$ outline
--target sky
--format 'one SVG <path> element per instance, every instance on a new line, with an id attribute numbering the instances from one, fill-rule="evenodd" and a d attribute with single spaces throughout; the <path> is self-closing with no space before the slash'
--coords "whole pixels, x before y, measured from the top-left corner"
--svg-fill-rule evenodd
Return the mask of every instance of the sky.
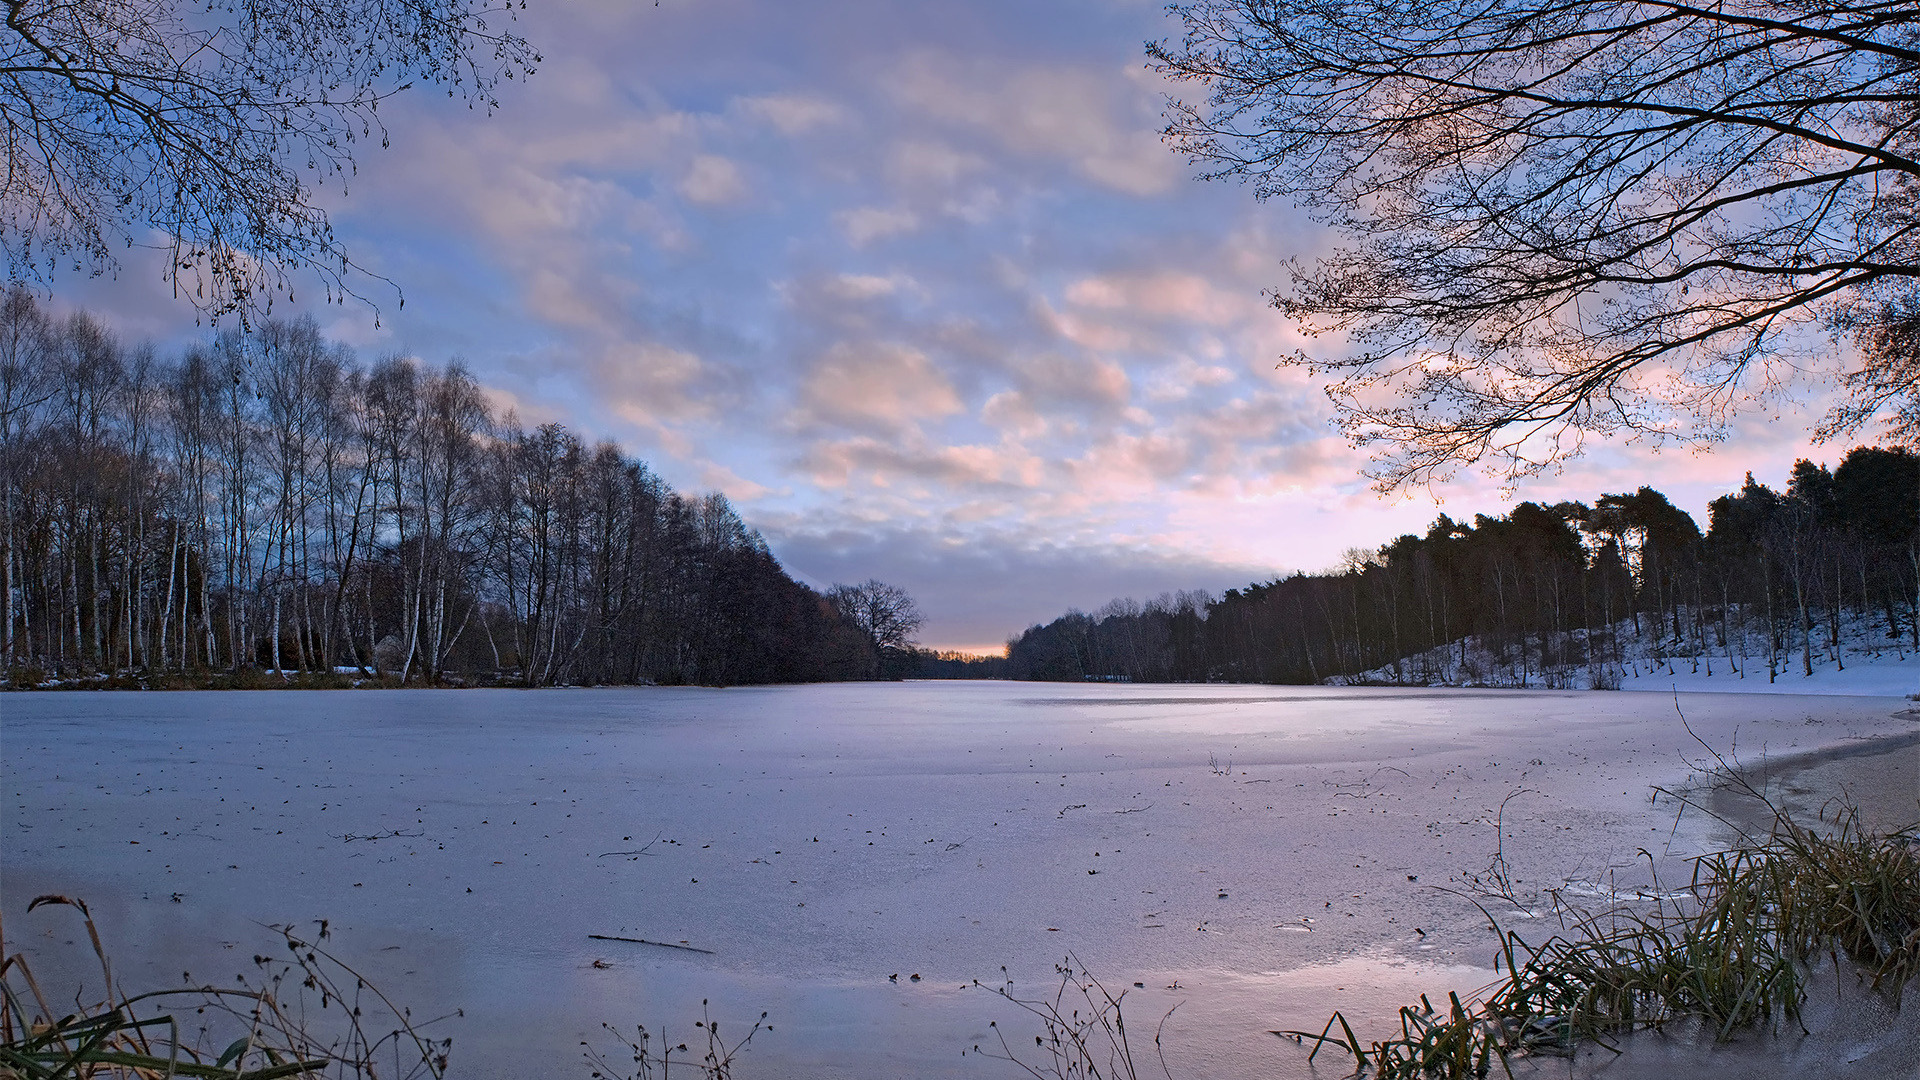
<path id="1" fill-rule="evenodd" d="M 1806 444 L 1814 406 L 1782 398 L 1744 416 L 1708 451 L 1603 443 L 1559 472 L 1515 485 L 1473 471 L 1434 488 L 1383 499 L 1360 474 L 1368 458 L 1340 438 L 1320 384 L 1279 357 L 1339 344 L 1305 339 L 1266 299 L 1287 282 L 1286 261 L 1330 250 L 1338 239 L 1288 204 L 1258 202 L 1241 186 L 1204 182 L 1158 138 L 1168 86 L 1146 67 L 1142 43 L 1178 34 L 1158 0 L 979 0 L 943 4 L 869 0 L 531 0 L 518 25 L 545 57 L 533 79 L 503 86 L 495 115 L 420 93 L 383 108 L 392 148 L 363 154 L 348 192 L 322 190 L 337 231 L 359 263 L 403 289 L 361 282 L 373 302 L 314 310 L 325 332 L 371 358 L 396 351 L 438 363 L 458 356 L 526 424 L 558 419 L 589 438 L 613 437 L 683 491 L 722 490 L 795 576 L 817 586 L 875 578 L 907 588 L 928 619 L 919 637 L 927 646 L 991 652 L 1026 626 L 1122 596 L 1229 587 L 1338 564 L 1344 551 L 1424 530 L 1436 514 L 1504 513 L 1516 500 L 1584 499 L 1652 483 L 1705 524 L 1706 501 L 1738 486 L 1746 470 L 1779 487 L 1796 457 L 1837 462 L 1845 448 Z M 136 252 L 115 276 L 55 285 L 58 301 L 95 310 L 127 336 L 171 345 L 205 332 Z"/>

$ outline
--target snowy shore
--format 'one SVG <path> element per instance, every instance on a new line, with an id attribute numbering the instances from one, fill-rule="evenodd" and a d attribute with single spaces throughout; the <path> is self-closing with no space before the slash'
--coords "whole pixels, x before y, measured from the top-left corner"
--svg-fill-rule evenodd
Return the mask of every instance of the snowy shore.
<path id="1" fill-rule="evenodd" d="M 1862 655 L 1846 658 L 1843 669 L 1829 660 L 1819 664 L 1809 676 L 1796 664 L 1769 676 L 1763 665 L 1748 664 L 1743 671 L 1735 669 L 1724 657 L 1676 658 L 1637 665 L 1620 679 L 1620 690 L 1701 693 L 1772 693 L 1794 695 L 1839 695 L 1896 698 L 1907 698 L 1920 693 L 1920 655 L 1887 653 L 1879 655 Z"/>
<path id="2" fill-rule="evenodd" d="M 1436 686 L 1614 690 L 1709 693 L 1761 693 L 1909 698 L 1920 694 L 1920 650 L 1904 638 L 1890 638 L 1879 617 L 1851 613 L 1836 626 L 1773 640 L 1761 628 L 1734 626 L 1716 638 L 1711 625 L 1691 625 L 1688 634 L 1669 638 L 1624 620 L 1608 633 L 1579 631 L 1496 641 L 1474 637 L 1422 652 L 1353 676 L 1329 680 L 1330 685 L 1377 686 Z"/>

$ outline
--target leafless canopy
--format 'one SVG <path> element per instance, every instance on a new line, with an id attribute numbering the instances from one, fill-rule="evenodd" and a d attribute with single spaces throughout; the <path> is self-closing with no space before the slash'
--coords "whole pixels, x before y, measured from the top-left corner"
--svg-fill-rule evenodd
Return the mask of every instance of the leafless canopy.
<path id="1" fill-rule="evenodd" d="M 1342 231 L 1347 244 L 1313 265 L 1300 265 L 1275 302 L 1312 332 L 1347 334 L 1353 353 L 1291 360 L 1339 376 L 1329 389 L 1354 440 L 1382 446 L 1375 477 L 1387 487 L 1439 479 L 1466 462 L 1489 462 L 1516 476 L 1553 465 L 1595 433 L 1690 439 L 1718 438 L 1735 406 L 1777 391 L 1824 348 L 1842 346 L 1816 369 L 1842 372 L 1855 391 L 1823 428 L 1839 434 L 1915 399 L 1914 365 L 1884 328 L 1914 319 L 1920 240 L 1913 199 L 1920 176 L 1920 19 L 1911 0 L 1737 0 L 1703 5 L 1657 0 L 1202 0 L 1174 5 L 1185 37 L 1148 46 L 1160 72 L 1205 88 L 1205 102 L 1174 102 L 1166 138 L 1214 177 L 1246 180 L 1260 197 L 1287 196 Z"/>
<path id="2" fill-rule="evenodd" d="M 827 594 L 840 616 L 863 633 L 875 650 L 886 648 L 901 649 L 912 644 L 913 634 L 923 625 L 924 619 L 910 595 L 904 589 L 872 579 L 863 583 L 851 585 L 835 583 Z"/>
<path id="3" fill-rule="evenodd" d="M 60 272 L 117 270 L 116 249 L 151 244 L 170 253 L 167 274 L 175 289 L 212 316 L 260 311 L 290 289 L 290 271 L 316 269 L 331 301 L 352 292 L 345 279 L 352 265 L 314 198 L 318 185 L 352 176 L 356 147 L 387 141 L 377 110 L 383 101 L 414 84 L 435 86 L 476 108 L 493 109 L 498 80 L 529 73 L 538 59 L 527 42 L 511 32 L 513 0 L 4 0 L 5 30 L 0 32 L 0 122 L 4 123 L 5 175 L 0 191 L 0 238 L 13 279 L 46 281 Z"/>

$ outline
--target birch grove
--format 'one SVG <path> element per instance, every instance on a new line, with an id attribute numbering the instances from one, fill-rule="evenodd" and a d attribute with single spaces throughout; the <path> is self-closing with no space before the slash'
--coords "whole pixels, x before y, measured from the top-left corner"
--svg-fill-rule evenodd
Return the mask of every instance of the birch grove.
<path id="1" fill-rule="evenodd" d="M 800 681 L 873 675 L 874 649 L 819 593 L 793 580 L 722 495 L 684 496 L 613 443 L 588 444 L 559 423 L 525 429 L 512 414 L 496 416 L 476 378 L 458 361 L 437 366 L 398 356 L 363 365 L 351 350 L 325 340 L 311 318 L 227 330 L 173 358 L 125 346 L 87 313 L 55 320 L 31 294 L 17 288 L 0 301 L 0 480 L 3 484 L 4 667 L 20 678 L 110 674 L 325 673 L 409 684 L 474 679 L 532 684 Z"/>

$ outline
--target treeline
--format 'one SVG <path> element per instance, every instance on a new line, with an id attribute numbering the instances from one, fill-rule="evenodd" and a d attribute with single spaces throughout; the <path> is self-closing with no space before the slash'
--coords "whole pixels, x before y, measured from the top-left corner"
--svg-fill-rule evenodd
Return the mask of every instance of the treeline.
<path id="1" fill-rule="evenodd" d="M 311 318 L 225 331 L 175 358 L 124 346 L 87 314 L 54 321 L 28 291 L 13 289 L 0 304 L 0 483 L 4 488 L 4 635 L 0 655 L 15 685 L 55 674 L 351 671 L 393 682 L 439 682 L 458 672 L 523 684 L 791 682 L 875 676 L 885 647 L 823 596 L 793 580 L 722 495 L 684 496 L 609 441 L 589 446 L 559 423 L 525 429 L 511 413 L 496 417 L 477 381 L 457 362 L 437 367 L 394 356 L 364 367 L 349 349 L 324 340 Z"/>
<path id="2" fill-rule="evenodd" d="M 903 656 L 901 666 L 911 677 L 925 679 L 970 680 L 1001 680 L 1015 677 L 1012 662 L 1006 656 L 973 654 L 951 650 L 934 650 L 912 649 Z"/>
<path id="3" fill-rule="evenodd" d="M 1118 600 L 1091 614 L 1075 611 L 1027 630 L 1008 644 L 1008 671 L 1018 679 L 1317 683 L 1332 680 L 1511 685 L 1616 686 L 1624 669 L 1677 657 L 1770 677 L 1828 662 L 1844 667 L 1848 654 L 1920 648 L 1920 460 L 1906 450 L 1860 447 L 1833 469 L 1801 460 L 1781 492 L 1754 481 L 1712 502 L 1708 532 L 1653 488 L 1548 506 L 1522 502 L 1506 517 L 1477 516 L 1471 524 L 1442 515 L 1424 536 L 1406 535 L 1376 550 L 1354 550 L 1333 573 L 1301 573 L 1213 596 L 1185 592 L 1144 603 Z"/>

